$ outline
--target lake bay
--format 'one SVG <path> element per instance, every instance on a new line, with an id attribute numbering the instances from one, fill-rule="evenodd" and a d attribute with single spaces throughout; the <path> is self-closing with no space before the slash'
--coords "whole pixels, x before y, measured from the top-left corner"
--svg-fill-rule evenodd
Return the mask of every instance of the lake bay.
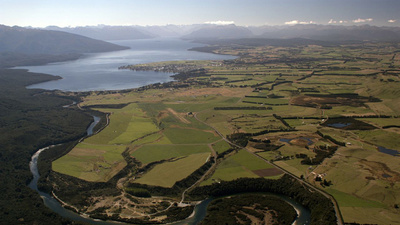
<path id="1" fill-rule="evenodd" d="M 118 90 L 135 88 L 154 83 L 172 81 L 171 74 L 149 71 L 141 71 L 119 70 L 118 67 L 130 64 L 138 64 L 165 61 L 190 60 L 215 60 L 234 59 L 234 56 L 222 55 L 192 51 L 187 50 L 194 47 L 204 46 L 201 44 L 193 43 L 175 38 L 156 38 L 154 39 L 112 41 L 116 44 L 130 47 L 131 49 L 120 51 L 91 54 L 87 54 L 77 60 L 64 62 L 55 63 L 39 66 L 16 67 L 19 69 L 27 69 L 31 72 L 42 73 L 61 76 L 63 79 L 28 86 L 28 88 L 38 88 L 50 90 L 75 91 L 89 91 Z"/>

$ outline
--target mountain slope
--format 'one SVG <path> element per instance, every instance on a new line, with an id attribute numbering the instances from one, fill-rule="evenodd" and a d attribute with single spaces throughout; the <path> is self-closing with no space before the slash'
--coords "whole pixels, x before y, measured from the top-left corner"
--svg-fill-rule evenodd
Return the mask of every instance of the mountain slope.
<path id="1" fill-rule="evenodd" d="M 194 31 L 191 33 L 182 37 L 185 39 L 197 40 L 210 39 L 217 39 L 238 38 L 245 38 L 253 36 L 253 33 L 248 29 L 244 27 L 237 26 L 232 24 L 233 25 L 216 26 L 218 25 L 210 25 L 204 26 L 199 29 Z"/>
<path id="2" fill-rule="evenodd" d="M 143 39 L 154 38 L 155 35 L 145 31 L 132 26 L 89 26 L 81 27 L 67 28 L 63 28 L 52 26 L 45 29 L 50 30 L 62 31 L 75 34 L 84 36 L 96 39 L 108 41 L 113 40 L 124 40 L 139 39 Z"/>
<path id="3" fill-rule="evenodd" d="M 30 29 L 18 27 L 11 27 L 0 25 L 0 52 L 12 52 L 26 54 L 74 54 L 103 52 L 127 49 L 127 47 L 120 46 L 102 41 L 64 32 L 34 29 Z"/>
<path id="4" fill-rule="evenodd" d="M 329 25 L 317 25 L 311 24 L 309 25 L 281 26 L 274 26 L 254 27 L 250 28 L 254 33 L 259 35 L 264 38 L 281 38 L 285 39 L 296 38 L 302 38 L 329 41 L 400 41 L 400 32 L 399 28 L 389 27 L 379 27 L 366 25 L 360 26 L 351 26 Z"/>

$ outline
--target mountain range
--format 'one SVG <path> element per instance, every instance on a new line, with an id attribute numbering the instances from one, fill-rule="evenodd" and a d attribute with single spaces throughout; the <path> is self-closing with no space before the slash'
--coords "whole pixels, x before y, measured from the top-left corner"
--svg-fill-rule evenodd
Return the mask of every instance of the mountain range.
<path id="1" fill-rule="evenodd" d="M 400 27 L 381 27 L 365 25 L 357 26 L 329 25 L 318 25 L 314 24 L 286 26 L 251 26 L 247 27 L 234 25 L 194 24 L 192 25 L 176 25 L 154 26 L 93 26 L 69 28 L 50 27 L 44 28 L 50 30 L 58 30 L 86 36 L 98 39 L 105 40 L 140 39 L 146 38 L 163 37 L 169 37 L 173 36 L 191 40 L 218 39 L 261 38 L 276 39 L 287 39 L 300 38 L 325 41 L 400 41 Z"/>
<path id="2" fill-rule="evenodd" d="M 83 36 L 60 31 L 46 30 L 17 27 L 12 27 L 0 25 L 0 68 L 25 65 L 34 65 L 60 61 L 70 60 L 79 58 L 83 53 L 94 53 L 120 50 L 127 49 L 127 47 L 121 46 L 103 41 L 90 38 Z"/>
<path id="3" fill-rule="evenodd" d="M 126 47 L 119 46 L 114 44 L 89 38 L 84 36 L 58 31 L 35 29 L 31 29 L 19 27 L 14 27 L 0 26 L 0 52 L 12 52 L 28 54 L 54 54 L 91 53 L 111 51 L 126 49 Z"/>
<path id="4" fill-rule="evenodd" d="M 178 37 L 183 39 L 205 43 L 234 43 L 238 44 L 244 42 L 257 45 L 262 44 L 266 45 L 317 44 L 330 44 L 334 43 L 372 41 L 396 42 L 400 41 L 400 27 L 381 27 L 365 25 L 357 26 L 329 25 L 318 25 L 314 24 L 287 26 L 272 26 L 246 27 L 233 25 L 194 24 L 190 25 L 141 26 L 108 26 L 104 25 L 79 27 L 68 27 L 64 28 L 53 26 L 41 29 L 35 28 L 12 27 L 0 25 L 0 68 L 27 65 L 35 65 L 53 62 L 77 59 L 84 53 L 92 53 L 122 50 L 128 48 L 105 41 L 140 39 L 146 39 L 160 37 Z"/>

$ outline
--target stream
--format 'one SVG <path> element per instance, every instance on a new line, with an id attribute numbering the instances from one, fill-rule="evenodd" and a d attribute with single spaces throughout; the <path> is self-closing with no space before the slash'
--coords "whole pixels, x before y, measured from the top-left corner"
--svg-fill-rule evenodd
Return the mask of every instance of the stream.
<path id="1" fill-rule="evenodd" d="M 56 213 L 63 217 L 76 221 L 83 222 L 91 224 L 100 225 L 110 225 L 127 224 L 122 222 L 110 221 L 104 221 L 96 219 L 93 219 L 86 215 L 82 215 L 71 211 L 62 207 L 62 205 L 51 195 L 38 190 L 37 183 L 40 177 L 37 165 L 38 160 L 40 153 L 55 146 L 53 145 L 38 150 L 32 157 L 29 165 L 33 178 L 28 186 L 32 189 L 38 192 L 43 200 L 45 205 Z M 172 223 L 170 224 L 177 225 L 193 225 L 197 224 L 205 218 L 206 212 L 207 207 L 212 200 L 213 199 L 206 199 L 199 204 L 195 206 L 195 209 L 192 215 L 188 218 L 184 220 Z M 297 219 L 294 221 L 293 225 L 308 225 L 310 220 L 310 211 L 298 203 L 286 196 L 270 193 L 273 195 L 279 197 L 293 206 L 296 211 L 298 215 Z M 100 121 L 100 117 L 93 116 L 94 122 L 93 121 L 87 130 L 87 136 L 93 135 L 93 129 Z"/>

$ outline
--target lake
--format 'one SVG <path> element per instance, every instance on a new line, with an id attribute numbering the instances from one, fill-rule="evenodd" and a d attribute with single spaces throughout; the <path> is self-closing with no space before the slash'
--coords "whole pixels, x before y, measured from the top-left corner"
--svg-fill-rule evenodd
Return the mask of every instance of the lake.
<path id="1" fill-rule="evenodd" d="M 85 91 L 118 90 L 135 88 L 154 83 L 172 81 L 171 74 L 149 71 L 140 71 L 118 70 L 118 67 L 131 64 L 139 64 L 152 62 L 186 60 L 215 60 L 234 59 L 234 56 L 222 55 L 192 51 L 188 51 L 190 48 L 203 46 L 203 44 L 194 43 L 175 38 L 157 38 L 153 39 L 112 41 L 112 43 L 130 47 L 131 49 L 119 51 L 93 54 L 87 54 L 77 60 L 71 61 L 48 64 L 40 66 L 36 66 L 16 67 L 19 69 L 27 69 L 31 72 L 43 73 L 61 76 L 63 79 L 28 86 L 28 88 L 38 88 L 50 90 L 75 91 Z"/>

